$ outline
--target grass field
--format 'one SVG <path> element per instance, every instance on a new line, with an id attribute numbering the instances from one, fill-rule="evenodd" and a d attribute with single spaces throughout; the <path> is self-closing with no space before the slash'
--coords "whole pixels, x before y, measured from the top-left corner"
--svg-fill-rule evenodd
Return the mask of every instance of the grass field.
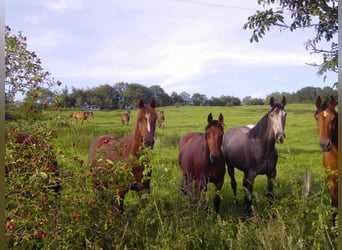
<path id="1" fill-rule="evenodd" d="M 237 125 L 255 124 L 269 110 L 269 106 L 213 107 L 201 107 L 189 106 L 156 108 L 165 112 L 165 128 L 156 128 L 155 145 L 151 156 L 153 169 L 151 194 L 146 197 L 146 203 L 142 206 L 136 193 L 128 193 L 125 200 L 125 211 L 120 221 L 120 227 L 111 227 L 108 221 L 104 222 L 101 209 L 96 210 L 96 214 L 90 214 L 90 210 L 80 201 L 91 196 L 92 186 L 86 177 L 89 171 L 86 165 L 89 145 L 95 137 L 109 133 L 114 133 L 122 136 L 129 133 L 137 110 L 131 110 L 131 120 L 129 126 L 121 125 L 120 115 L 125 111 L 95 111 L 94 117 L 83 123 L 70 120 L 71 110 L 46 112 L 46 117 L 58 115 L 60 119 L 49 121 L 56 130 L 55 146 L 65 153 L 59 159 L 62 175 L 69 176 L 62 181 L 64 202 L 78 200 L 78 205 L 73 204 L 66 207 L 64 213 L 70 216 L 77 205 L 87 219 L 80 222 L 62 225 L 68 233 L 64 238 L 62 248 L 67 248 L 68 244 L 80 249 L 86 245 L 88 249 L 112 248 L 121 249 L 125 248 L 132 249 L 334 249 L 336 245 L 332 230 L 330 203 L 324 180 L 325 174 L 322 166 L 322 154 L 319 149 L 316 125 L 313 115 L 315 108 L 314 104 L 288 104 L 286 108 L 287 114 L 285 131 L 286 135 L 284 143 L 276 146 L 279 156 L 277 167 L 277 175 L 274 188 L 275 196 L 274 203 L 270 204 L 265 197 L 267 181 L 265 176 L 257 176 L 254 185 L 254 214 L 246 216 L 243 204 L 242 173 L 236 170 L 239 205 L 232 205 L 233 197 L 228 173 L 225 177 L 225 183 L 222 189 L 222 200 L 218 217 L 211 210 L 205 211 L 192 206 L 179 191 L 181 172 L 177 162 L 178 152 L 178 142 L 181 136 L 189 132 L 202 132 L 207 122 L 207 116 L 211 112 L 215 120 L 221 112 L 224 117 L 225 130 Z M 312 190 L 308 201 L 302 200 L 302 186 L 304 173 L 307 168 L 312 172 Z M 211 209 L 215 186 L 209 183 L 207 197 Z M 83 164 L 74 164 L 75 155 Z M 102 230 L 90 230 L 91 225 Z M 117 229 L 116 233 L 107 228 Z"/>

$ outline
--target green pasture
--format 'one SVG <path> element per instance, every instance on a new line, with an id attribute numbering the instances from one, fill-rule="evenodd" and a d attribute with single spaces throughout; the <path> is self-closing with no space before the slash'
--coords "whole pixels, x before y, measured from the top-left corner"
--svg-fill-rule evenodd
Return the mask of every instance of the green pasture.
<path id="1" fill-rule="evenodd" d="M 181 136 L 190 132 L 203 132 L 206 124 L 208 114 L 212 113 L 215 120 L 221 112 L 224 117 L 225 131 L 233 126 L 257 123 L 269 109 L 268 105 L 262 106 L 220 107 L 202 107 L 188 106 L 155 108 L 159 111 L 163 110 L 166 116 L 165 127 L 156 129 L 155 144 L 153 154 L 155 161 L 153 180 L 154 185 L 158 185 L 159 173 L 163 175 L 170 175 L 168 179 L 173 180 L 165 190 L 173 190 L 172 194 L 177 192 L 180 175 L 180 170 L 177 162 L 178 152 L 178 142 Z M 313 181 L 320 185 L 313 185 L 313 192 L 320 190 L 324 179 L 324 172 L 321 166 L 322 155 L 318 145 L 318 139 L 315 119 L 313 118 L 314 105 L 304 104 L 291 104 L 286 106 L 287 115 L 285 128 L 286 138 L 284 143 L 276 145 L 279 155 L 275 192 L 280 196 L 284 194 L 277 187 L 290 182 L 298 183 L 299 189 L 305 169 L 311 169 Z M 69 116 L 72 111 L 63 111 L 59 114 L 66 123 L 65 126 L 59 126 L 57 139 L 58 143 L 65 151 L 69 150 L 71 144 L 77 144 L 77 152 L 86 162 L 88 152 L 88 148 L 93 139 L 103 134 L 112 133 L 124 136 L 131 130 L 137 110 L 132 110 L 130 124 L 126 126 L 121 124 L 120 116 L 124 111 L 119 110 L 115 111 L 95 111 L 93 116 L 83 123 L 70 120 Z M 223 206 L 229 207 L 232 194 L 228 174 L 223 189 Z M 255 192 L 263 193 L 266 183 L 266 176 L 257 176 L 255 183 Z M 242 178 L 238 170 L 237 173 L 241 196 L 242 194 Z"/>
<path id="2" fill-rule="evenodd" d="M 137 109 L 131 110 L 131 119 L 128 126 L 121 124 L 120 116 L 125 110 L 107 111 L 95 111 L 94 116 L 82 123 L 70 119 L 70 115 L 74 110 L 45 111 L 43 118 L 47 124 L 53 128 L 55 133 L 54 146 L 58 155 L 62 180 L 62 194 L 60 199 L 62 216 L 58 225 L 51 225 L 57 233 L 43 244 L 46 249 L 118 249 L 307 249 L 336 249 L 335 230 L 331 218 L 330 200 L 325 185 L 325 174 L 322 164 L 322 154 L 319 147 L 315 120 L 313 116 L 315 104 L 288 104 L 286 108 L 287 114 L 285 131 L 286 135 L 284 143 L 276 146 L 279 154 L 274 190 L 275 196 L 273 203 L 266 199 L 266 176 L 257 176 L 254 185 L 254 209 L 252 214 L 246 215 L 243 203 L 242 173 L 237 170 L 236 177 L 238 184 L 238 205 L 232 204 L 233 196 L 228 173 L 221 193 L 222 199 L 218 216 L 212 211 L 213 205 L 214 186 L 209 183 L 207 195 L 209 211 L 194 205 L 178 191 L 182 175 L 178 162 L 178 140 L 185 134 L 191 132 L 203 132 L 207 122 L 207 117 L 210 112 L 216 120 L 222 112 L 226 131 L 232 126 L 253 124 L 257 123 L 269 109 L 270 106 L 209 107 L 185 106 L 156 107 L 158 112 L 163 110 L 165 114 L 165 128 L 156 128 L 155 145 L 150 155 L 152 166 L 151 193 L 140 199 L 136 193 L 130 191 L 126 196 L 124 213 L 109 218 L 105 205 L 91 203 L 96 198 L 92 188 L 93 184 L 88 177 L 87 159 L 89 146 L 96 137 L 108 133 L 112 133 L 123 136 L 131 131 Z M 310 169 L 312 176 L 312 189 L 308 200 L 304 201 L 302 197 L 303 176 L 306 169 Z"/>

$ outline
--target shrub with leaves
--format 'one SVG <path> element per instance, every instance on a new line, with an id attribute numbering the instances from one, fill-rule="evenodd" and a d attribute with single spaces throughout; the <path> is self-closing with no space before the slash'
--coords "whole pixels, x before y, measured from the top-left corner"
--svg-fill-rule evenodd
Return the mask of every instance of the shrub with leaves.
<path id="1" fill-rule="evenodd" d="M 54 227 L 58 222 L 60 216 L 58 199 L 60 191 L 59 171 L 56 157 L 56 153 L 51 141 L 54 134 L 41 124 L 35 125 L 25 125 L 32 130 L 28 132 L 18 127 L 12 127 L 7 134 L 5 160 L 5 166 L 6 172 L 5 185 L 6 239 L 8 247 L 13 247 L 19 245 L 24 248 L 41 248 L 45 238 L 54 238 L 54 234 L 58 233 Z"/>

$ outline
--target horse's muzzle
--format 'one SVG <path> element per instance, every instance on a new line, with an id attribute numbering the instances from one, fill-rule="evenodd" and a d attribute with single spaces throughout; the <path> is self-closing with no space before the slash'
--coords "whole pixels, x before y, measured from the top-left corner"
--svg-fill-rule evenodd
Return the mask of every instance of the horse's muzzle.
<path id="1" fill-rule="evenodd" d="M 223 160 L 222 154 L 220 154 L 214 155 L 210 153 L 209 157 L 210 163 L 216 163 L 221 161 L 222 160 Z"/>
<path id="2" fill-rule="evenodd" d="M 144 145 L 145 147 L 149 147 L 149 148 L 153 149 L 154 144 L 154 140 L 152 137 L 151 139 L 145 138 L 144 141 Z"/>
<path id="3" fill-rule="evenodd" d="M 323 152 L 327 152 L 331 149 L 332 145 L 331 141 L 329 140 L 320 140 L 320 147 Z"/>
<path id="4" fill-rule="evenodd" d="M 282 144 L 284 142 L 285 134 L 277 134 L 276 137 L 276 141 L 278 144 Z"/>

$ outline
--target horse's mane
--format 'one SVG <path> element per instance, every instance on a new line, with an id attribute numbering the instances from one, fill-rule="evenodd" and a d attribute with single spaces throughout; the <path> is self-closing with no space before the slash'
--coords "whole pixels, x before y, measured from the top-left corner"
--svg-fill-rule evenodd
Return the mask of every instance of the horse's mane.
<path id="1" fill-rule="evenodd" d="M 283 105 L 279 103 L 275 103 L 270 111 L 265 114 L 259 121 L 247 134 L 248 138 L 259 139 L 265 136 L 265 131 L 267 131 L 268 127 L 268 116 L 271 111 L 272 113 L 274 109 L 282 110 L 283 109 Z"/>
<path id="2" fill-rule="evenodd" d="M 248 138 L 251 138 L 256 139 L 260 138 L 265 135 L 265 131 L 267 130 L 268 122 L 268 113 L 266 113 L 258 122 L 252 129 L 249 130 L 247 134 Z"/>
<path id="3" fill-rule="evenodd" d="M 333 129 L 331 132 L 331 140 L 333 144 L 337 147 L 338 147 L 338 114 L 334 109 L 335 113 L 335 117 L 333 121 L 334 124 Z"/>

